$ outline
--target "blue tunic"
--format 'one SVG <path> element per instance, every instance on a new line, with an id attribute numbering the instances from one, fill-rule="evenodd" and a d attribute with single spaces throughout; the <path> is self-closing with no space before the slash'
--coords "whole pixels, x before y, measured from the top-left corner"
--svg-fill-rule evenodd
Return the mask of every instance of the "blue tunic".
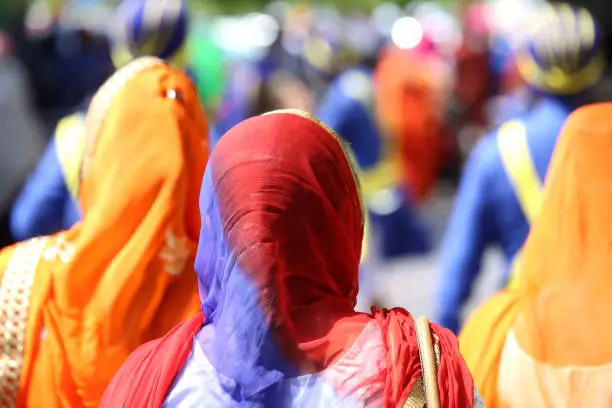
<path id="1" fill-rule="evenodd" d="M 68 229 L 81 218 L 77 205 L 72 198 L 66 184 L 62 168 L 59 161 L 55 144 L 55 137 L 48 145 L 44 154 L 36 169 L 29 177 L 22 191 L 13 205 L 10 217 L 11 232 L 15 240 L 19 241 L 39 236 L 52 234 Z"/>
<path id="2" fill-rule="evenodd" d="M 373 95 L 372 82 L 372 75 L 369 71 L 362 69 L 352 69 L 342 74 L 331 84 L 323 98 L 321 103 L 316 112 L 316 116 L 333 129 L 349 144 L 355 153 L 357 161 L 361 169 L 367 169 L 377 164 L 381 154 L 381 139 L 372 114 Z"/>
<path id="3" fill-rule="evenodd" d="M 14 239 L 20 241 L 39 236 L 48 235 L 69 229 L 81 218 L 78 206 L 68 190 L 61 165 L 57 153 L 55 136 L 48 145 L 44 154 L 36 169 L 29 177 L 17 200 L 14 202 L 10 217 L 10 228 Z M 219 135 L 211 123 L 209 133 L 211 150 L 219 139 Z"/>
<path id="4" fill-rule="evenodd" d="M 329 87 L 316 111 L 316 116 L 333 129 L 351 146 L 360 169 L 367 171 L 374 169 L 382 163 L 382 139 L 373 114 L 374 94 L 371 71 L 361 68 L 353 68 L 342 73 Z M 379 238 L 374 253 L 385 259 L 426 253 L 431 250 L 431 245 L 428 228 L 408 198 L 407 194 L 398 183 L 390 189 L 384 188 L 382 194 L 364 191 L 374 232 Z"/>
<path id="5" fill-rule="evenodd" d="M 459 331 L 459 318 L 462 306 L 469 296 L 480 271 L 481 261 L 485 249 L 490 245 L 499 245 L 509 266 L 511 261 L 521 248 L 529 232 L 529 224 L 521 208 L 502 162 L 495 132 L 479 141 L 469 158 L 463 174 L 441 251 L 441 267 L 435 302 L 436 321 L 455 332 Z M 533 162 L 541 180 L 544 179 L 556 141 L 565 120 L 572 110 L 571 106 L 553 97 L 543 97 L 529 113 L 522 118 L 526 131 L 527 142 Z M 508 279 L 508 267 L 502 278 L 504 284 Z"/>

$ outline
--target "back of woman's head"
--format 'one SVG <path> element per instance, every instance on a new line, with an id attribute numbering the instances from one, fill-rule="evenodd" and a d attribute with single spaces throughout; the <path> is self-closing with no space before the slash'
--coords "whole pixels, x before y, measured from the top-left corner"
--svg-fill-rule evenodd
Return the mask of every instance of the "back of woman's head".
<path id="1" fill-rule="evenodd" d="M 247 367 L 271 358 L 265 353 L 277 344 L 285 357 L 281 358 L 307 370 L 320 367 L 321 360 L 298 350 L 298 343 L 324 336 L 338 318 L 338 313 L 352 314 L 358 288 L 358 271 L 363 233 L 363 214 L 355 175 L 339 139 L 310 115 L 295 111 L 278 111 L 246 120 L 225 134 L 213 151 L 201 191 L 202 228 L 196 261 L 196 269 L 201 286 L 207 291 L 202 308 L 206 323 L 216 325 L 218 340 L 233 345 L 232 361 L 240 359 L 244 373 L 236 373 L 219 362 L 217 368 L 237 381 L 252 382 L 241 377 L 250 371 Z"/>
<path id="2" fill-rule="evenodd" d="M 356 180 L 347 156 L 339 140 L 312 118 L 299 112 L 279 111 L 249 119 L 229 131 L 221 140 L 213 152 L 201 192 L 201 206 L 203 220 L 210 218 L 209 212 L 213 202 L 218 209 L 224 236 L 237 259 L 257 279 L 274 279 L 283 289 L 294 293 L 292 298 L 285 301 L 300 304 L 302 285 L 314 283 L 320 295 L 328 295 L 353 300 L 357 290 L 357 276 L 363 232 L 362 210 Z M 216 233 L 204 224 L 200 239 L 201 245 Z"/>
<path id="3" fill-rule="evenodd" d="M 86 120 L 86 138 L 80 174 L 79 196 L 85 220 L 91 212 L 108 219 L 120 216 L 119 211 L 126 217 L 131 213 L 143 213 L 161 193 L 169 194 L 165 198 L 178 208 L 191 208 L 185 215 L 188 219 L 184 224 L 192 238 L 196 239 L 199 222 L 197 215 L 197 188 L 202 176 L 207 157 L 207 123 L 194 87 L 185 74 L 155 58 L 149 57 L 137 60 L 120 70 L 107 81 L 93 99 Z M 185 197 L 176 196 L 178 188 L 186 193 Z"/>
<path id="4" fill-rule="evenodd" d="M 583 106 L 569 117 L 560 135 L 547 176 L 542 209 L 525 244 L 520 291 L 523 307 L 517 337 L 523 348 L 539 360 L 554 365 L 594 365 L 612 362 L 612 350 L 607 340 L 612 333 L 607 313 L 612 306 L 612 282 L 609 271 L 612 266 L 612 215 L 608 204 L 612 198 L 612 162 L 608 157 L 612 147 L 612 103 Z"/>

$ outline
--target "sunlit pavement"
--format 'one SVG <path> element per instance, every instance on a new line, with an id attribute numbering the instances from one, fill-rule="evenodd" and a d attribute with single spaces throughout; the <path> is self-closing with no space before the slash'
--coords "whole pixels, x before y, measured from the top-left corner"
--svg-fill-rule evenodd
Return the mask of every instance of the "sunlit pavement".
<path id="1" fill-rule="evenodd" d="M 407 259 L 391 263 L 376 271 L 374 279 L 374 290 L 373 297 L 377 298 L 385 307 L 396 306 L 401 306 L 408 309 L 414 316 L 432 316 L 433 298 L 438 271 L 437 266 L 437 254 L 428 257 Z M 483 271 L 475 289 L 472 297 L 464 312 L 468 313 L 481 302 L 495 292 L 499 285 L 500 272 L 502 267 L 502 259 L 500 253 L 492 250 L 487 253 L 483 262 Z"/>

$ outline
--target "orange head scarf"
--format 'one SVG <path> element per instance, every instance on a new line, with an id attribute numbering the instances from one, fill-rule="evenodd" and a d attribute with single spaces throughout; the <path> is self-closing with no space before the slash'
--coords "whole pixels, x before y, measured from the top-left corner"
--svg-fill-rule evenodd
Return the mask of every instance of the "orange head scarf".
<path id="1" fill-rule="evenodd" d="M 519 286 L 516 290 L 504 291 L 480 307 L 469 320 L 461 335 L 461 348 L 487 405 L 493 407 L 503 406 L 512 393 L 520 392 L 521 401 L 530 400 L 529 406 L 599 406 L 607 397 L 601 386 L 612 362 L 612 348 L 609 340 L 612 333 L 608 312 L 612 307 L 612 278 L 609 273 L 612 261 L 612 213 L 608 207 L 612 195 L 612 163 L 608 156 L 612 146 L 612 103 L 602 103 L 581 108 L 569 117 L 561 133 L 548 171 L 544 193 L 542 211 L 533 225 L 524 248 Z M 589 398 L 596 398 L 598 403 L 586 403 Z M 524 379 L 523 383 L 514 383 L 511 379 Z M 505 350 L 515 353 L 505 356 Z"/>
<path id="2" fill-rule="evenodd" d="M 377 117 L 385 135 L 390 143 L 386 150 L 397 151 L 399 162 L 403 171 L 405 185 L 409 188 L 413 198 L 420 202 L 426 201 L 435 183 L 440 165 L 443 137 L 443 122 L 440 113 L 448 86 L 442 60 L 435 55 L 426 54 L 416 50 L 403 50 L 391 45 L 383 53 L 375 72 L 375 82 L 377 101 Z"/>
<path id="3" fill-rule="evenodd" d="M 612 348 L 609 341 L 612 331 L 608 314 L 612 307 L 612 216 L 609 205 L 612 198 L 612 162 L 609 158 L 612 144 L 612 103 L 602 103 L 581 108 L 570 116 L 563 129 L 550 166 L 546 182 L 542 212 L 532 229 L 525 246 L 522 281 L 519 290 L 520 310 L 515 328 L 518 342 L 525 351 L 539 361 L 556 366 L 567 366 L 571 365 L 590 366 L 612 363 Z"/>
<path id="4" fill-rule="evenodd" d="M 24 292 L 30 301 L 22 354 L 16 346 L 14 359 L 21 368 L 17 406 L 97 406 L 104 390 L 129 353 L 141 344 L 162 334 L 175 324 L 200 310 L 197 284 L 191 272 L 199 230 L 198 192 L 207 158 L 207 124 L 194 86 L 183 73 L 154 58 L 137 59 L 110 78 L 93 99 L 86 121 L 86 140 L 78 195 L 83 212 L 83 220 L 67 232 L 43 240 L 43 244 L 23 256 L 31 263 L 32 286 L 24 285 Z M 11 266 L 20 252 L 18 247 L 0 255 L 0 267 L 10 258 L 0 286 L 0 298 L 11 290 L 4 282 L 15 273 Z M 0 391 L 15 393 L 0 384 Z M 32 240 L 21 245 L 32 247 Z M 18 344 L 19 333 L 13 333 Z"/>

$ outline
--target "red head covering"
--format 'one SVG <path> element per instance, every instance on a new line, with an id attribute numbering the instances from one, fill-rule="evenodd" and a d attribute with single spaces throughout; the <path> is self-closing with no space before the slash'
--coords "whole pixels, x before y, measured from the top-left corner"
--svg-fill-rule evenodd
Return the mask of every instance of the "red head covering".
<path id="1" fill-rule="evenodd" d="M 202 333 L 214 333 L 214 338 L 201 348 L 216 372 L 240 385 L 241 398 L 255 400 L 254 406 L 269 406 L 265 392 L 278 392 L 270 386 L 306 373 L 320 373 L 342 358 L 353 361 L 348 352 L 369 323 L 378 323 L 377 341 L 385 353 L 358 356 L 380 370 L 372 377 L 360 379 L 358 388 L 381 383 L 384 407 L 402 407 L 421 373 L 420 361 L 412 316 L 403 309 L 375 312 L 373 316 L 355 312 L 361 243 L 363 235 L 363 211 L 355 175 L 342 142 L 312 115 L 297 111 L 280 111 L 249 119 L 229 131 L 215 147 L 204 178 L 200 202 L 202 222 L 196 269 L 200 283 L 208 290 L 202 306 L 203 315 L 138 353 L 113 383 L 104 406 L 110 406 L 128 395 L 147 399 L 167 391 L 178 368 L 176 362 L 186 360 L 190 349 L 183 346 Z M 471 407 L 473 400 L 473 382 L 458 351 L 457 341 L 450 332 L 433 325 L 432 330 L 439 340 L 441 355 L 439 379 L 443 407 Z M 336 389 L 339 394 L 358 392 L 354 389 Z M 138 384 L 143 390 L 134 391 L 131 384 Z"/>

